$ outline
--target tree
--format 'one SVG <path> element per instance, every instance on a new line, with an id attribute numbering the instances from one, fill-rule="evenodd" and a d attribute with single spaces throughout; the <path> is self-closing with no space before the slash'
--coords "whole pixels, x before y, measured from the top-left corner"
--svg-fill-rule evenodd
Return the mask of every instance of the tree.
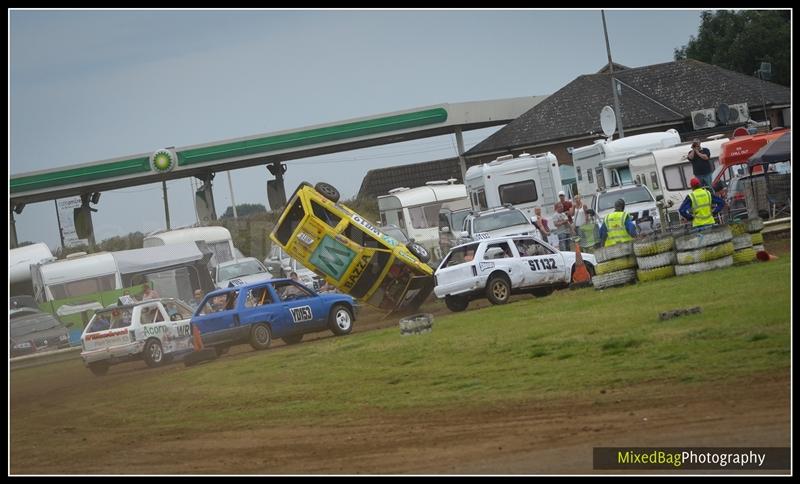
<path id="1" fill-rule="evenodd" d="M 266 207 L 262 204 L 250 204 L 247 203 L 243 204 L 236 204 L 238 218 L 239 217 L 246 217 L 253 214 L 259 213 L 263 213 L 267 212 Z M 233 218 L 233 211 L 232 206 L 229 206 L 220 218 Z"/>
<path id="2" fill-rule="evenodd" d="M 758 70 L 762 61 L 772 63 L 772 82 L 786 86 L 790 86 L 790 41 L 791 18 L 789 10 L 779 10 L 763 11 L 753 10 L 741 11 L 721 10 L 719 11 L 703 11 L 697 37 L 691 35 L 688 44 L 674 50 L 674 60 L 693 59 L 752 76 Z"/>

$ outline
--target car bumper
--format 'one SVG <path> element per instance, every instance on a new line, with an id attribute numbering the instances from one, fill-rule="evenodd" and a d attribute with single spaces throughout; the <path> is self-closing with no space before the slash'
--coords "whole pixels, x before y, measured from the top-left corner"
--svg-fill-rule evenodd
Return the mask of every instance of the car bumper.
<path id="1" fill-rule="evenodd" d="M 137 341 L 132 343 L 93 350 L 85 351 L 81 352 L 81 357 L 86 365 L 87 364 L 99 361 L 108 360 L 112 362 L 128 360 L 133 358 L 141 353 L 144 347 L 144 342 Z"/>
<path id="2" fill-rule="evenodd" d="M 449 295 L 457 295 L 479 291 L 485 288 L 488 278 L 488 276 L 479 276 L 468 280 L 439 285 L 434 288 L 434 292 L 437 298 L 443 298 Z"/>

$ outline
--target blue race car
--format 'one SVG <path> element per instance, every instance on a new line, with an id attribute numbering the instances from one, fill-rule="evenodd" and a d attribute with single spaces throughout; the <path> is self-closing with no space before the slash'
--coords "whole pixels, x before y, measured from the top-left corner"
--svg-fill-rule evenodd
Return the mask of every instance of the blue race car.
<path id="1" fill-rule="evenodd" d="M 281 338 L 286 344 L 298 344 L 302 339 L 304 334 L 329 329 L 337 336 L 349 334 L 352 330 L 357 306 L 352 296 L 341 294 L 319 294 L 301 284 L 289 279 L 275 279 L 267 281 L 230 287 L 208 293 L 191 318 L 191 325 L 199 330 L 204 346 L 213 347 L 219 356 L 231 346 L 248 342 L 255 350 L 261 350 L 269 347 L 273 338 Z"/>

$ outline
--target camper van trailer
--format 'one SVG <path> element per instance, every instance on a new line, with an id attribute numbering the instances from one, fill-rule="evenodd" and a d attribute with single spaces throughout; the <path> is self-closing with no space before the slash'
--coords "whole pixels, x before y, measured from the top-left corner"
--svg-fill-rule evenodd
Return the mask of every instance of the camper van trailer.
<path id="1" fill-rule="evenodd" d="M 465 179 L 473 210 L 480 211 L 509 204 L 523 211 L 530 218 L 533 214 L 534 206 L 541 206 L 544 212 L 551 214 L 558 199 L 558 191 L 562 190 L 561 178 L 557 159 L 552 152 L 532 155 L 524 152 L 515 158 L 511 155 L 502 156 L 489 163 L 470 167 L 466 172 Z"/>
<path id="2" fill-rule="evenodd" d="M 628 160 L 632 157 L 655 150 L 671 147 L 681 143 L 680 136 L 676 130 L 670 129 L 665 132 L 647 133 L 614 140 L 597 140 L 591 145 L 574 149 L 572 153 L 579 195 L 590 195 L 599 190 L 634 182 L 634 178 L 631 173 Z"/>
<path id="3" fill-rule="evenodd" d="M 9 276 L 10 296 L 27 295 L 33 295 L 33 290 L 30 267 L 32 265 L 55 259 L 48 246 L 44 243 L 38 243 L 9 250 Z"/>
<path id="4" fill-rule="evenodd" d="M 454 211 L 470 207 L 465 185 L 461 184 L 454 184 L 455 178 L 447 181 L 437 181 L 427 182 L 425 186 L 413 188 L 399 188 L 390 190 L 388 195 L 378 197 L 378 207 L 382 225 L 394 224 L 403 229 L 409 238 L 422 245 L 433 255 L 432 260 L 440 260 L 443 256 L 439 242 L 439 214 L 442 209 L 448 209 Z"/>
<path id="5" fill-rule="evenodd" d="M 199 241 L 205 242 L 208 247 L 213 253 L 210 263 L 213 267 L 218 263 L 229 261 L 242 256 L 235 247 L 230 233 L 226 228 L 217 226 L 208 226 L 206 227 L 194 227 L 184 228 L 168 231 L 160 231 L 149 234 L 144 238 L 143 243 L 144 248 Z"/>
<path id="6" fill-rule="evenodd" d="M 676 212 L 687 195 L 691 192 L 690 181 L 694 177 L 691 162 L 686 158 L 691 148 L 691 143 L 684 143 L 673 147 L 656 150 L 629 158 L 630 172 L 636 182 L 649 187 L 655 196 L 663 195 L 668 212 Z M 715 168 L 712 176 L 716 177 L 722 169 L 719 160 L 723 144 L 729 140 L 718 134 L 700 142 L 702 147 L 708 148 Z M 672 220 L 676 215 L 670 215 Z"/>

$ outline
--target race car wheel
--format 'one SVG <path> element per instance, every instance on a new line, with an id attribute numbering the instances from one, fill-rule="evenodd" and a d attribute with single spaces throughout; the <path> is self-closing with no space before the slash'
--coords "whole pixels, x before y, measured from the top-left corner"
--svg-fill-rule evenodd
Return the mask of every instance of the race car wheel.
<path id="1" fill-rule="evenodd" d="M 145 345 L 143 353 L 144 360 L 148 367 L 154 368 L 164 364 L 164 352 L 161 343 L 156 339 L 149 339 Z"/>
<path id="2" fill-rule="evenodd" d="M 301 342 L 303 338 L 303 334 L 301 333 L 297 334 L 285 336 L 281 339 L 285 342 L 284 343 L 288 345 L 292 345 L 297 344 Z"/>
<path id="3" fill-rule="evenodd" d="M 263 324 L 257 324 L 251 329 L 250 344 L 255 350 L 263 350 L 268 348 L 271 343 L 271 333 L 270 329 L 267 325 L 262 323 Z"/>
<path id="4" fill-rule="evenodd" d="M 415 242 L 409 242 L 406 246 L 409 251 L 423 263 L 427 263 L 430 259 L 430 255 L 427 249 L 423 246 Z"/>
<path id="5" fill-rule="evenodd" d="M 332 332 L 338 336 L 349 334 L 352 330 L 352 323 L 353 317 L 352 312 L 346 305 L 338 304 L 332 308 L 329 318 L 329 325 Z"/>
<path id="6" fill-rule="evenodd" d="M 465 297 L 461 296 L 445 296 L 445 303 L 448 309 L 454 312 L 460 312 L 466 310 L 469 304 L 469 300 Z"/>
<path id="7" fill-rule="evenodd" d="M 338 190 L 330 184 L 323 182 L 319 182 L 314 186 L 315 190 L 326 198 L 335 203 L 340 199 L 340 194 Z"/>
<path id="8" fill-rule="evenodd" d="M 492 304 L 498 305 L 507 303 L 511 294 L 511 290 L 510 283 L 507 278 L 501 275 L 493 276 L 488 280 L 486 291 L 487 297 Z"/>
<path id="9" fill-rule="evenodd" d="M 103 376 L 107 374 L 110 367 L 109 363 L 105 361 L 100 361 L 96 362 L 90 363 L 88 365 L 89 370 L 96 376 Z"/>

